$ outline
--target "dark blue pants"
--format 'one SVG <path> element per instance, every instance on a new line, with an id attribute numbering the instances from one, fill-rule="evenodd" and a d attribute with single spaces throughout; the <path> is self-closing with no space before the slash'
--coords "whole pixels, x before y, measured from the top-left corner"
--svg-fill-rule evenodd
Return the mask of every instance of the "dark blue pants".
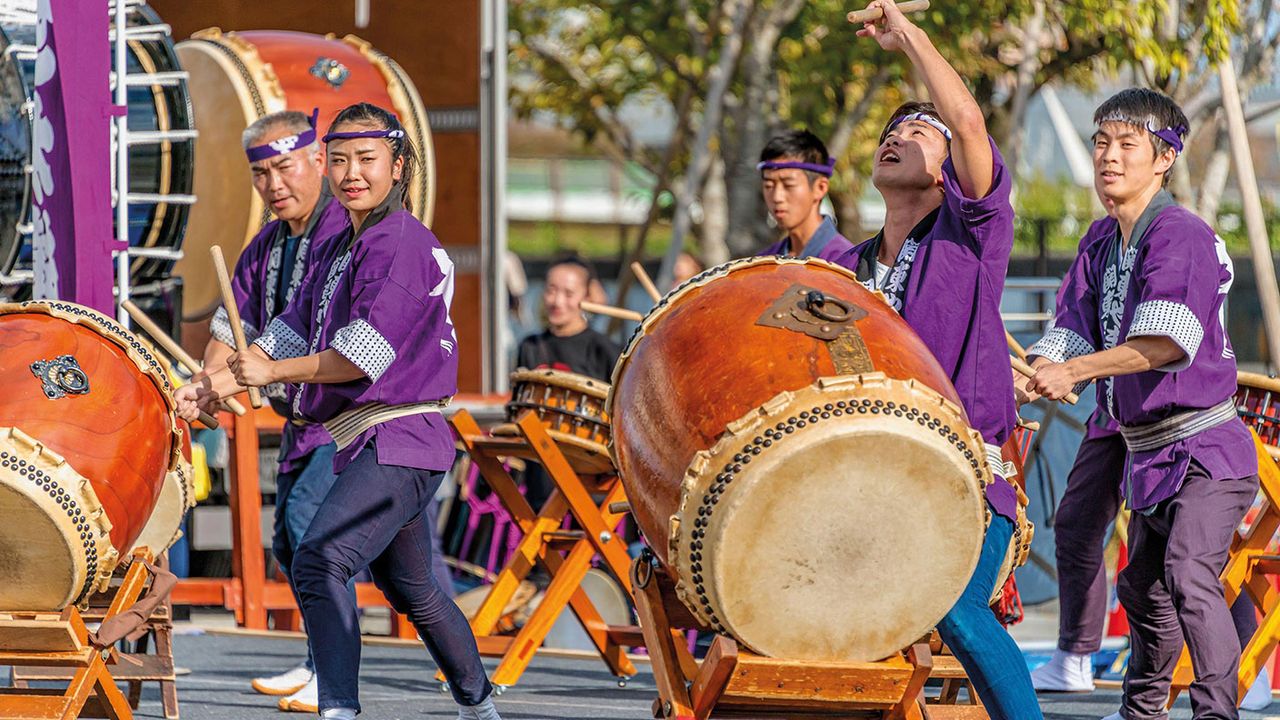
<path id="1" fill-rule="evenodd" d="M 988 604 L 1013 533 L 1013 525 L 1009 519 L 993 513 L 977 566 L 959 600 L 938 625 L 939 634 L 961 663 L 978 695 L 992 720 L 1039 720 L 1043 718 L 1022 653 L 1008 633 L 1000 624 Z"/>
<path id="2" fill-rule="evenodd" d="M 323 501 L 336 481 L 336 476 L 333 471 L 333 459 L 337 448 L 332 442 L 316 449 L 307 458 L 303 466 L 287 473 L 280 473 L 277 477 L 277 486 L 272 547 L 273 553 L 286 577 L 300 608 L 301 604 L 292 580 L 291 568 L 295 551 L 305 534 Z M 309 648 L 305 666 L 314 672 L 314 662 Z"/>
<path id="3" fill-rule="evenodd" d="M 367 567 L 394 610 L 408 617 L 426 643 L 426 647 L 449 680 L 454 699 L 463 706 L 481 703 L 492 690 L 479 655 L 474 637 L 460 608 L 441 590 L 432 572 L 430 526 L 425 512 L 443 478 L 443 473 L 377 463 L 375 448 L 371 443 L 342 472 L 315 516 L 293 559 L 292 575 L 301 603 L 317 674 L 320 709 L 343 707 L 359 710 L 358 683 L 361 643 L 355 604 L 346 586 L 354 575 Z"/>

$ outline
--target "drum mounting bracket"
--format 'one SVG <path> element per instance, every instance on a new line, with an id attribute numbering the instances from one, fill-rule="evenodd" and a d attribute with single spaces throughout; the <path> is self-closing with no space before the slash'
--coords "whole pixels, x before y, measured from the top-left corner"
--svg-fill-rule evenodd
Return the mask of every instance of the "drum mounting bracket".
<path id="1" fill-rule="evenodd" d="M 825 294 L 820 290 L 797 283 L 788 288 L 774 303 L 770 305 L 757 321 L 757 325 L 780 328 L 803 333 L 811 337 L 825 341 L 835 340 L 846 328 L 851 326 L 858 320 L 867 316 L 867 311 L 850 301 Z"/>
<path id="2" fill-rule="evenodd" d="M 77 360 L 72 355 L 63 355 L 51 360 L 42 360 L 31 363 L 30 368 L 34 376 L 41 381 L 44 394 L 50 399 L 60 399 L 69 394 L 77 395 L 89 393 L 89 382 L 87 376 L 78 364 Z"/>

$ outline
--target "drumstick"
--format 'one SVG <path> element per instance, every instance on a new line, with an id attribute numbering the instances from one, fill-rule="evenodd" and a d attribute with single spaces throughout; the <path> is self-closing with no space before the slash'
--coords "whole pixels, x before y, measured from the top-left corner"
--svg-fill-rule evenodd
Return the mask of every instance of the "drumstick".
<path id="1" fill-rule="evenodd" d="M 640 262 L 634 261 L 630 266 L 637 280 L 655 303 L 659 302 L 662 296 Z"/>
<path id="2" fill-rule="evenodd" d="M 247 345 L 237 305 L 231 287 L 231 282 L 220 245 L 213 245 L 210 249 L 210 254 L 212 258 L 219 282 L 223 302 L 229 317 L 237 352 L 242 353 L 247 353 Z M 257 387 L 247 387 L 250 405 L 256 409 L 262 407 L 262 401 Z"/>
<path id="3" fill-rule="evenodd" d="M 1027 358 L 1027 351 L 1014 337 L 1006 328 L 1005 332 L 1007 343 L 1010 350 L 1021 360 L 1025 362 Z"/>
<path id="4" fill-rule="evenodd" d="M 858 24 L 872 22 L 883 18 L 883 11 L 879 8 L 852 11 L 847 14 L 848 23 Z M 909 0 L 905 2 L 897 3 L 897 7 L 903 14 L 921 12 L 930 8 L 930 0 Z"/>
<path id="5" fill-rule="evenodd" d="M 581 309 L 587 312 L 603 315 L 620 319 L 638 322 L 642 321 L 644 317 L 642 314 L 631 310 L 592 302 L 583 300 L 580 305 Z"/>
<path id="6" fill-rule="evenodd" d="M 1016 357 L 1011 356 L 1010 360 L 1013 367 L 1019 373 L 1028 378 L 1034 377 L 1036 371 L 1024 361 Z M 1073 405 L 1078 402 L 1079 398 L 1076 393 L 1070 392 L 1060 400 Z"/>
<path id="7" fill-rule="evenodd" d="M 137 324 L 144 330 L 167 352 L 182 366 L 193 375 L 201 371 L 201 364 L 192 357 L 157 325 L 139 308 L 130 301 L 125 299 L 121 304 Z M 228 398 L 222 402 L 234 413 L 242 416 L 246 411 L 242 404 L 233 398 Z"/>

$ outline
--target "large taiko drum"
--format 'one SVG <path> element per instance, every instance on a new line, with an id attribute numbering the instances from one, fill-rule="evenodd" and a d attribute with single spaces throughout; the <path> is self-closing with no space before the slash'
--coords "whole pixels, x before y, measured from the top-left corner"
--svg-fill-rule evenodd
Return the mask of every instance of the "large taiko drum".
<path id="1" fill-rule="evenodd" d="M 216 28 L 200 31 L 177 46 L 178 55 L 190 77 L 189 85 L 200 132 L 196 145 L 195 192 L 201 201 L 190 212 L 187 248 L 175 271 L 184 278 L 183 316 L 188 320 L 199 320 L 212 313 L 220 302 L 215 276 L 209 261 L 208 247 L 219 244 L 233 265 L 243 247 L 270 217 L 252 186 L 242 146 L 242 133 L 249 124 L 264 115 L 283 110 L 309 111 L 318 106 L 321 135 L 342 108 L 358 102 L 369 102 L 395 112 L 424 159 L 409 193 L 415 215 L 429 226 L 433 214 L 435 183 L 433 147 L 425 108 L 411 79 L 395 62 L 355 36 L 335 37 L 285 31 L 222 32 Z"/>
<path id="2" fill-rule="evenodd" d="M 175 416 L 166 366 L 147 346 L 111 320 L 85 307 L 63 302 L 0 303 L 0 519 L 0 609 L 55 610 L 105 587 L 119 559 L 135 546 L 160 497 L 167 477 L 179 468 L 181 433 Z"/>
<path id="3" fill-rule="evenodd" d="M 134 133 L 128 151 L 129 202 L 128 237 L 132 246 L 175 251 L 181 247 L 191 197 L 194 145 L 192 111 L 187 85 L 175 76 L 181 69 L 168 28 L 146 3 L 129 3 L 126 10 L 129 33 L 125 55 L 131 82 L 127 92 L 129 130 Z M 0 296 L 30 298 L 32 267 L 32 109 L 35 87 L 35 61 L 37 45 L 37 21 L 33 2 L 30 11 L 9 7 L 0 19 L 0 142 Z M 134 258 L 131 265 L 135 285 L 166 276 L 173 265 L 173 254 Z M 103 33 L 108 31 L 109 21 L 103 13 Z"/>
<path id="4" fill-rule="evenodd" d="M 955 603 L 977 563 L 984 531 L 983 486 L 991 478 L 980 436 L 967 425 L 950 380 L 918 336 L 892 309 L 863 288 L 851 272 L 822 261 L 767 257 L 731 262 L 700 274 L 667 296 L 644 318 L 615 369 L 608 408 L 613 424 L 612 450 L 637 522 L 676 583 L 679 598 L 703 622 L 764 655 L 810 661 L 867 661 L 887 657 L 926 635 Z"/>

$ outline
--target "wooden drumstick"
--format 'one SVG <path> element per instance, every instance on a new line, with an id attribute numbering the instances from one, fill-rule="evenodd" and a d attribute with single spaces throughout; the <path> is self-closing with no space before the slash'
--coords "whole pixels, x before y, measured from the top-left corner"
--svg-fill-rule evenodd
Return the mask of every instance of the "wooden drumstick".
<path id="1" fill-rule="evenodd" d="M 230 324 L 238 353 L 247 353 L 247 345 L 238 308 L 232 291 L 230 278 L 222 251 L 220 246 L 214 244 L 210 249 L 210 253 L 217 275 L 224 305 L 228 314 Z M 247 387 L 251 407 L 255 408 L 262 408 L 262 399 L 256 387 Z"/>
<path id="2" fill-rule="evenodd" d="M 642 321 L 644 317 L 642 314 L 631 310 L 592 302 L 583 300 L 580 306 L 582 310 L 595 314 L 603 315 L 620 319 L 638 322 Z"/>
<path id="3" fill-rule="evenodd" d="M 877 21 L 883 17 L 883 10 L 879 8 L 869 8 L 861 10 L 852 11 L 847 14 L 848 23 L 860 24 Z M 930 6 L 929 0 L 909 0 L 905 2 L 897 3 L 897 8 L 905 14 L 926 11 Z"/>
<path id="4" fill-rule="evenodd" d="M 1013 367 L 1019 373 L 1028 378 L 1034 377 L 1036 371 L 1028 364 L 1023 360 L 1011 356 L 1010 360 Z M 1078 402 L 1079 398 L 1076 393 L 1070 392 L 1060 400 L 1073 405 Z"/>
<path id="5" fill-rule="evenodd" d="M 201 371 L 201 364 L 191 356 L 175 341 L 171 338 L 140 309 L 129 300 L 125 300 L 121 305 L 141 328 L 182 366 L 193 375 Z M 242 416 L 247 411 L 235 398 L 227 398 L 223 403 L 235 414 Z"/>
<path id="6" fill-rule="evenodd" d="M 1027 359 L 1027 351 L 1014 337 L 1006 328 L 1005 332 L 1007 343 L 1010 350 L 1020 359 L 1025 362 Z"/>
<path id="7" fill-rule="evenodd" d="M 630 266 L 637 280 L 655 303 L 659 302 L 662 296 L 648 274 L 639 261 L 633 261 Z"/>

